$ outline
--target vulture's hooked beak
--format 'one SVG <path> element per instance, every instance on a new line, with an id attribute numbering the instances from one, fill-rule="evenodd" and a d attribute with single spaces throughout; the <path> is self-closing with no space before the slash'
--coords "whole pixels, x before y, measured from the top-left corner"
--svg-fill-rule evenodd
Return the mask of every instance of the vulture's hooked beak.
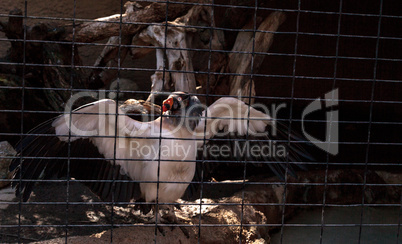
<path id="1" fill-rule="evenodd" d="M 174 104 L 173 98 L 170 98 L 166 99 L 163 103 L 163 107 L 162 105 L 163 112 L 165 112 L 171 109 L 173 105 L 173 102 Z"/>

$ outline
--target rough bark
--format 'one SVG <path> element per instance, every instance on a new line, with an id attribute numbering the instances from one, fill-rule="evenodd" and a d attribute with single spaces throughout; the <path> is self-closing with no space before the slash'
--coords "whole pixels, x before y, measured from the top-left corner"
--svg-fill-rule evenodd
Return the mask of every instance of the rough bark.
<path id="1" fill-rule="evenodd" d="M 152 93 L 148 99 L 152 101 L 154 92 L 159 92 L 163 90 L 170 90 L 173 86 L 175 91 L 183 91 L 191 93 L 196 93 L 196 78 L 194 72 L 193 60 L 195 60 L 195 52 L 187 49 L 206 49 L 209 45 L 211 33 L 204 35 L 205 29 L 198 29 L 185 26 L 207 26 L 212 24 L 210 8 L 197 6 L 190 9 L 187 14 L 167 24 L 174 26 L 165 27 L 167 26 L 150 26 L 134 37 L 133 42 L 134 45 L 150 45 L 161 48 L 156 50 L 157 65 L 155 74 L 151 76 L 152 84 Z M 218 42 L 214 41 L 214 48 L 222 49 L 222 45 Z M 196 67 L 196 70 L 204 69 L 208 66 L 204 59 L 204 67 Z M 132 52 L 136 54 L 146 51 L 140 51 L 136 49 Z M 167 63 L 165 69 L 168 71 L 163 74 L 165 65 L 165 58 Z M 217 34 L 212 34 L 216 39 Z M 164 32 L 167 28 L 167 33 Z"/>
<path id="2" fill-rule="evenodd" d="M 120 52 L 120 62 L 123 63 L 129 47 L 120 47 L 118 36 L 122 36 L 121 45 L 129 45 L 133 36 L 137 33 L 146 28 L 150 31 L 159 31 L 159 39 L 164 37 L 164 32 L 165 26 L 152 25 L 148 26 L 148 24 L 162 21 L 166 19 L 171 20 L 184 13 L 190 9 L 191 5 L 177 4 L 170 3 L 169 5 L 158 3 L 154 3 L 147 5 L 142 5 L 136 2 L 127 2 L 125 5 L 126 10 L 123 15 L 117 14 L 112 16 L 96 19 L 95 22 L 84 23 L 77 26 L 74 38 L 78 42 L 91 42 L 101 40 L 110 37 L 109 41 L 94 66 L 98 68 L 116 66 L 118 55 Z M 108 86 L 111 80 L 115 79 L 117 70 L 107 70 L 97 69 L 91 73 L 89 80 L 89 87 L 94 89 Z M 144 48 L 133 48 L 132 54 L 133 58 L 138 58 L 142 57 L 153 50 Z M 142 41 L 141 38 L 136 38 L 133 45 L 150 45 L 150 43 Z M 157 80 L 161 79 L 160 72 L 156 72 L 152 79 Z M 65 39 L 71 40 L 73 37 L 70 33 Z M 178 87 L 179 90 L 187 90 L 187 87 Z M 190 80 L 194 80 L 194 75 L 190 75 Z M 161 65 L 158 65 L 157 69 L 163 69 Z M 123 24 L 128 22 L 137 24 Z M 190 0 L 182 2 L 195 2 Z M 122 24 L 120 29 L 120 20 Z M 184 79 L 187 77 L 179 77 Z"/>
<path id="3" fill-rule="evenodd" d="M 193 7 L 186 15 L 171 22 L 167 23 L 175 26 L 175 27 L 155 26 L 150 26 L 133 38 L 133 44 L 142 43 L 146 43 L 161 48 L 156 50 L 157 65 L 155 74 L 151 76 L 152 84 L 151 91 L 152 93 L 148 99 L 149 100 L 153 100 L 153 95 L 156 92 L 162 91 L 163 89 L 170 90 L 170 87 L 175 87 L 175 90 L 180 91 L 184 91 L 192 93 L 196 93 L 196 86 L 193 66 L 192 63 L 192 56 L 187 49 L 193 47 L 190 42 L 188 32 L 196 32 L 197 30 L 185 27 L 184 26 L 194 25 L 194 19 L 198 19 L 202 10 L 205 9 L 202 7 Z M 164 62 L 166 56 L 167 67 L 165 67 L 169 71 L 164 74 L 165 63 Z"/>
<path id="4" fill-rule="evenodd" d="M 140 5 L 135 2 L 127 2 L 125 5 L 126 11 L 123 13 L 97 19 L 93 22 L 79 23 L 75 28 L 75 32 L 73 37 L 72 27 L 70 27 L 66 30 L 66 34 L 64 39 L 69 41 L 74 40 L 78 42 L 92 42 L 105 39 L 114 36 L 119 36 L 120 32 L 123 36 L 132 35 L 147 27 L 149 23 L 155 23 L 164 21 L 167 17 L 168 21 L 181 15 L 190 9 L 191 5 L 176 3 L 168 3 L 168 7 L 166 3 L 153 3 L 145 7 Z M 200 2 L 196 0 L 184 0 L 183 3 Z M 123 23 L 120 31 L 120 22 Z"/>
<path id="5" fill-rule="evenodd" d="M 132 37 L 130 34 L 129 36 L 122 36 L 121 41 L 118 36 L 110 37 L 105 47 L 102 52 L 98 58 L 95 62 L 94 67 L 98 68 L 93 69 L 90 75 L 88 82 L 88 87 L 94 89 L 105 87 L 109 87 L 112 81 L 116 79 L 118 71 L 116 68 L 122 65 L 130 49 L 124 45 L 130 45 Z M 116 69 L 103 69 L 106 68 L 113 67 Z"/>
<path id="6" fill-rule="evenodd" d="M 231 85 L 230 94 L 231 95 L 237 96 L 247 103 L 254 103 L 254 98 L 249 99 L 249 96 L 255 96 L 255 89 L 253 80 L 251 78 L 252 73 L 256 73 L 258 70 L 265 56 L 252 54 L 258 52 L 267 52 L 273 41 L 274 33 L 283 22 L 285 19 L 285 15 L 280 12 L 274 12 L 267 17 L 258 27 L 258 31 L 266 31 L 264 32 L 255 32 L 255 38 L 253 38 L 254 32 L 239 32 L 232 50 L 233 51 L 229 56 L 229 69 L 230 73 L 243 74 L 250 74 L 246 75 L 232 76 L 230 80 Z M 253 29 L 254 24 L 254 20 L 246 25 L 243 29 Z M 238 52 L 247 52 L 247 54 L 243 53 Z"/>

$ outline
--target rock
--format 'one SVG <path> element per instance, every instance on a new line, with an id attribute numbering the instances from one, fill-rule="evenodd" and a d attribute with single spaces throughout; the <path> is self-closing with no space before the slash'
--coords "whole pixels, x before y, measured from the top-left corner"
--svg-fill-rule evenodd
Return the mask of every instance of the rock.
<path id="1" fill-rule="evenodd" d="M 11 202 L 15 201 L 15 191 L 10 185 L 9 187 L 5 187 L 2 189 L 0 189 L 0 210 L 4 210 L 8 208 L 9 206 L 10 205 L 6 202 Z"/>
<path id="2" fill-rule="evenodd" d="M 12 160 L 11 158 L 5 158 L 8 156 L 12 156 L 16 155 L 16 152 L 12 146 L 6 141 L 5 141 L 0 142 L 0 189 L 10 184 L 10 181 L 4 181 L 5 179 L 9 179 L 11 178 L 11 174 L 9 171 L 9 166 Z"/>

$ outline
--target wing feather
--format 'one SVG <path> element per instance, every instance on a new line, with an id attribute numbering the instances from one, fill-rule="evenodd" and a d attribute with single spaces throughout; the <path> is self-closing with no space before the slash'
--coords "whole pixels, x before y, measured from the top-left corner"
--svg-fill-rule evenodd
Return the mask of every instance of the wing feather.
<path id="1" fill-rule="evenodd" d="M 249 106 L 240 100 L 235 98 L 227 97 L 225 98 L 220 98 L 203 112 L 201 120 L 195 130 L 198 139 L 204 138 L 204 129 L 205 131 L 205 138 L 209 139 L 216 135 L 222 131 L 225 133 L 230 133 L 234 132 L 240 135 L 245 135 L 248 130 L 248 134 L 253 135 L 265 132 L 265 128 L 272 120 L 270 116 L 255 109 Z M 206 128 L 205 127 L 205 118 L 207 119 Z M 203 145 L 201 140 L 199 146 Z"/>
<path id="2" fill-rule="evenodd" d="M 139 106 L 133 107 L 129 104 L 125 104 L 124 111 L 116 107 L 116 102 L 106 99 L 85 105 L 73 111 L 71 115 L 67 113 L 40 125 L 28 133 L 28 135 L 19 142 L 16 148 L 18 153 L 24 157 L 22 161 L 18 158 L 13 161 L 10 166 L 10 171 L 14 171 L 14 178 L 13 185 L 16 189 L 16 195 L 22 194 L 23 201 L 27 201 L 37 180 L 49 178 L 53 176 L 63 177 L 67 175 L 67 157 L 71 156 L 70 165 L 70 176 L 78 180 L 100 180 L 100 182 L 84 182 L 87 186 L 104 200 L 111 200 L 111 189 L 115 188 L 114 195 L 115 199 L 127 202 L 140 196 L 138 183 L 133 181 L 128 176 L 120 174 L 124 171 L 118 163 L 114 164 L 101 158 L 113 158 L 114 154 L 115 131 L 117 127 L 117 143 L 126 143 L 126 136 L 147 136 L 151 122 L 141 122 L 126 116 L 125 112 L 135 113 Z M 126 148 L 116 147 L 116 158 L 126 158 Z M 45 157 L 51 157 L 57 159 L 42 159 Z M 68 141 L 70 141 L 70 151 L 68 147 Z M 116 112 L 118 116 L 116 125 Z M 141 110 L 141 114 L 147 113 Z"/>
<path id="3" fill-rule="evenodd" d="M 292 142 L 288 144 L 288 128 L 283 124 L 273 120 L 267 115 L 257 110 L 234 98 L 221 98 L 211 105 L 203 116 L 208 115 L 207 127 L 205 128 L 205 120 L 201 121 L 196 129 L 199 138 L 203 138 L 205 129 L 207 141 L 207 147 L 211 148 L 215 146 L 230 148 L 230 153 L 225 155 L 205 153 L 200 152 L 197 158 L 207 160 L 207 162 L 198 162 L 194 181 L 207 180 L 213 178 L 220 180 L 237 179 L 244 179 L 244 167 L 243 160 L 250 162 L 247 170 L 250 174 L 261 173 L 266 174 L 270 172 L 274 173 L 279 179 L 284 180 L 286 172 L 296 178 L 296 173 L 295 168 L 306 169 L 302 164 L 291 164 L 295 162 L 314 159 L 300 144 Z M 236 147 L 242 148 L 247 144 L 249 149 L 255 146 L 261 148 L 269 146 L 269 143 L 276 140 L 286 147 L 288 155 L 282 156 L 261 154 L 255 155 L 248 153 L 241 155 L 236 154 Z M 275 126 L 278 133 L 276 137 L 268 136 L 267 125 Z M 290 141 L 304 141 L 293 130 L 290 135 Z M 199 187 L 198 184 L 191 189 L 187 195 L 193 195 Z M 250 119 L 247 126 L 247 118 L 251 118 Z M 246 130 L 248 125 L 248 136 Z"/>

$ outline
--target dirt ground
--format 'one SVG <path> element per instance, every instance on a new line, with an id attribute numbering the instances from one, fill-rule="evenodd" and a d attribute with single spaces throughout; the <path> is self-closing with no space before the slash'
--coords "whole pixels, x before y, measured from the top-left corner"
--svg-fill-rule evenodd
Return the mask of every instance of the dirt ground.
<path id="1" fill-rule="evenodd" d="M 109 242 L 112 234 L 114 243 L 147 243 L 153 241 L 154 237 L 159 238 L 158 243 L 172 243 L 178 240 L 182 243 L 190 243 L 198 238 L 199 208 L 199 201 L 188 202 L 180 201 L 183 205 L 176 213 L 183 225 L 189 225 L 193 227 L 186 227 L 190 238 L 187 238 L 183 231 L 178 227 L 163 227 L 155 232 L 155 225 L 146 223 L 152 217 L 152 213 L 145 215 L 133 209 L 133 206 L 113 206 L 113 212 L 111 204 L 99 204 L 100 199 L 80 183 L 72 182 L 69 187 L 68 207 L 65 203 L 67 198 L 66 183 L 44 183 L 38 185 L 28 203 L 18 204 L 18 199 L 14 198 L 15 203 L 9 205 L 5 208 L 0 210 L 0 226 L 13 226 L 12 228 L 0 227 L 0 243 L 17 242 L 20 235 L 22 242 L 59 243 L 64 243 L 66 235 L 69 243 L 83 243 L 87 241 L 98 243 Z M 231 206 L 203 205 L 201 212 L 203 213 L 202 224 L 239 225 L 241 216 L 241 204 Z M 228 239 L 233 240 L 238 239 L 239 231 L 239 226 L 229 227 L 224 226 L 218 227 L 203 227 L 201 234 L 202 242 L 213 243 L 221 243 Z M 250 206 L 244 208 L 243 223 L 263 223 L 267 220 L 261 212 Z M 247 228 L 243 232 L 243 237 L 252 241 L 263 240 L 267 238 L 266 231 L 259 232 L 257 227 Z M 239 198 L 234 196 L 218 199 L 203 199 L 204 204 L 212 204 L 218 202 L 242 203 Z M 237 190 L 230 187 L 220 189 L 226 191 L 226 195 L 230 195 L 230 191 Z M 34 225 L 25 227 L 18 228 L 18 222 L 22 225 Z M 112 224 L 120 227 L 111 229 Z"/>
<path id="2" fill-rule="evenodd" d="M 242 243 L 270 243 L 270 236 L 279 230 L 282 222 L 284 185 L 279 183 L 277 178 L 261 176 L 249 179 L 254 184 L 247 184 L 242 192 L 242 185 L 232 181 L 225 184 L 204 184 L 203 205 L 198 200 L 190 201 L 179 200 L 180 208 L 175 210 L 180 224 L 172 226 L 166 225 L 156 231 L 154 223 L 148 222 L 153 214 L 144 215 L 130 206 L 119 206 L 101 203 L 97 197 L 84 186 L 74 181 L 69 184 L 69 205 L 66 207 L 67 192 L 66 183 L 43 183 L 38 185 L 28 203 L 20 204 L 16 198 L 13 203 L 1 202 L 1 191 L 0 195 L 0 226 L 0 243 L 18 242 L 18 235 L 21 242 L 50 243 L 64 243 L 67 237 L 69 243 L 108 243 L 113 239 L 113 243 L 150 243 L 157 237 L 157 243 L 195 243 L 198 239 L 202 243 L 238 243 L 241 237 Z M 300 172 L 298 178 L 289 178 L 289 183 L 306 183 L 304 184 L 291 184 L 286 187 L 286 203 L 291 204 L 285 207 L 285 220 L 290 219 L 299 212 L 314 209 L 314 204 L 320 204 L 325 190 L 328 204 L 361 204 L 361 185 L 329 185 L 326 190 L 320 183 L 324 182 L 325 171 L 313 171 L 311 172 Z M 400 174 L 379 171 L 366 173 L 367 182 L 374 183 L 373 186 L 367 186 L 365 193 L 365 202 L 371 204 L 400 204 L 400 188 L 391 185 L 400 183 Z M 355 170 L 334 170 L 328 172 L 328 183 L 350 182 L 363 183 L 364 172 Z M 291 205 L 313 204 L 311 207 Z M 18 228 L 18 222 L 23 226 Z M 184 230 L 178 226 L 183 226 Z"/>

